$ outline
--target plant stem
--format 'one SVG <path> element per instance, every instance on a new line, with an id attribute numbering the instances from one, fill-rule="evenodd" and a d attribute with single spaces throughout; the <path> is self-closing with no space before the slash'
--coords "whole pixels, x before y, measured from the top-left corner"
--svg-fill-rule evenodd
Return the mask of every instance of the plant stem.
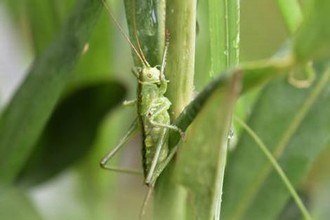
<path id="1" fill-rule="evenodd" d="M 230 68 L 237 65 L 239 62 L 239 52 L 240 46 L 239 48 L 240 38 L 240 0 L 233 0 L 235 1 L 229 0 L 225 0 L 228 14 L 227 29 L 228 34 L 227 32 L 228 38 L 227 36 L 228 54 L 228 64 L 227 68 Z"/>
<path id="2" fill-rule="evenodd" d="M 218 1 L 216 0 L 208 0 L 209 12 L 209 18 L 210 52 L 211 61 L 210 76 L 214 77 L 216 73 L 221 72 L 225 70 L 238 64 L 239 62 L 239 53 L 240 19 L 240 1 L 238 0 L 231 1 L 225 0 Z M 217 201 L 215 213 L 215 219 L 220 219 L 221 205 L 222 186 L 223 182 L 223 176 L 219 179 L 217 191 Z M 223 149 L 220 151 L 224 152 L 219 160 L 225 162 L 220 165 L 219 170 L 222 170 L 222 175 L 224 174 L 226 157 L 227 157 L 227 149 Z M 226 145 L 222 145 L 222 147 L 226 147 Z"/>
<path id="3" fill-rule="evenodd" d="M 183 0 L 179 1 L 173 0 L 169 0 L 167 3 L 167 15 L 166 26 L 170 36 L 170 42 L 167 60 L 166 73 L 167 78 L 170 80 L 167 96 L 172 102 L 171 114 L 172 120 L 176 119 L 186 105 L 191 101 L 193 89 L 194 68 L 195 58 L 195 49 L 196 27 L 196 0 Z"/>
<path id="4" fill-rule="evenodd" d="M 187 104 L 191 101 L 193 89 L 194 68 L 195 58 L 196 18 L 196 0 L 167 0 L 166 19 L 166 26 L 170 36 L 169 49 L 167 59 L 167 64 L 165 69 L 167 78 L 170 82 L 168 87 L 168 91 L 167 95 L 172 103 L 172 107 L 170 113 L 172 120 L 175 120 Z M 185 219 L 186 194 L 185 190 L 177 184 L 173 182 L 173 172 L 175 160 L 172 160 L 168 167 L 159 178 L 156 186 L 155 201 L 155 211 L 156 219 Z"/>
<path id="5" fill-rule="evenodd" d="M 262 152 L 263 152 L 279 176 L 280 177 L 290 193 L 305 219 L 307 220 L 311 220 L 312 218 L 309 213 L 307 209 L 300 198 L 298 194 L 295 190 L 294 187 L 283 170 L 280 166 L 276 160 L 276 159 L 268 149 L 267 147 L 254 131 L 243 121 L 237 117 L 235 117 L 235 121 L 239 123 L 249 134 L 257 144 Z"/>
<path id="6" fill-rule="evenodd" d="M 214 78 L 215 73 L 222 72 L 230 67 L 237 65 L 239 61 L 239 45 L 240 13 L 240 1 L 238 0 L 231 1 L 225 0 L 220 1 L 214 0 L 208 0 L 209 20 L 210 44 L 211 67 L 210 76 Z"/>

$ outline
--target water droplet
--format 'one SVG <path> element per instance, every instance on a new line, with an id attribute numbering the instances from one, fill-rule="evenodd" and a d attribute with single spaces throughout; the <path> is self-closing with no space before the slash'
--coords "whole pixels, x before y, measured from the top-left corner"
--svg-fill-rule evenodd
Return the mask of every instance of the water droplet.
<path id="1" fill-rule="evenodd" d="M 155 9 L 151 11 L 151 19 L 154 25 L 157 25 L 157 15 L 156 17 L 157 14 Z"/>

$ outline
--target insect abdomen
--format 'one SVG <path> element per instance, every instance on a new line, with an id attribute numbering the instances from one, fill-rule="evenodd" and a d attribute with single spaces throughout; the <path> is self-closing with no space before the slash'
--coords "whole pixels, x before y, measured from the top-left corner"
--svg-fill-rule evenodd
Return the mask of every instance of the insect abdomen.
<path id="1" fill-rule="evenodd" d="M 142 155 L 143 153 L 143 164 L 145 177 L 148 173 L 152 162 L 158 145 L 161 141 L 165 142 L 163 146 L 161 151 L 160 156 L 157 162 L 157 166 L 163 162 L 164 162 L 167 157 L 168 152 L 168 148 L 165 135 L 166 133 L 166 128 L 158 126 L 150 125 L 150 124 L 149 120 L 148 115 L 144 121 L 143 119 L 144 137 L 143 150 Z M 154 122 L 161 124 L 166 124 L 167 126 L 170 122 L 170 118 L 168 113 L 166 109 L 153 118 Z M 159 108 L 154 109 L 155 111 L 161 108 L 162 106 L 157 107 Z M 158 174 L 155 175 L 158 176 Z"/>

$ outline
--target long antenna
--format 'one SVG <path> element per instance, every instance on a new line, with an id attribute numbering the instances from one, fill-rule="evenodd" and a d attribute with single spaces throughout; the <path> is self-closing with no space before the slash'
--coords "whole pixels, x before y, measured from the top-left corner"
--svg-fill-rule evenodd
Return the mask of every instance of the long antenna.
<path id="1" fill-rule="evenodd" d="M 136 0 L 132 0 L 133 4 L 132 2 L 133 5 L 132 6 L 133 21 L 134 35 L 137 43 L 137 47 L 139 51 L 141 56 L 142 56 L 145 61 L 146 61 L 146 59 L 142 50 L 141 47 L 140 41 L 137 33 L 137 32 L 136 18 L 135 7 Z"/>
<path id="2" fill-rule="evenodd" d="M 146 60 L 142 52 L 142 56 L 133 44 L 121 26 L 117 20 L 116 20 L 111 11 L 110 8 L 106 2 L 106 0 L 102 0 L 104 6 L 108 12 L 111 18 L 115 24 L 118 28 L 120 32 L 123 36 L 128 42 L 140 60 L 144 66 L 150 67 L 149 63 Z"/>

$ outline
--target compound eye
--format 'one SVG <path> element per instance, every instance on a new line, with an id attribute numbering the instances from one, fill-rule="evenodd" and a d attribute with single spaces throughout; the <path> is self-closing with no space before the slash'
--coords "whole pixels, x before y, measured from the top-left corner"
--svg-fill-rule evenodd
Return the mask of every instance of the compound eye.
<path id="1" fill-rule="evenodd" d="M 152 74 L 150 73 L 148 73 L 147 76 L 148 78 L 152 78 Z"/>

